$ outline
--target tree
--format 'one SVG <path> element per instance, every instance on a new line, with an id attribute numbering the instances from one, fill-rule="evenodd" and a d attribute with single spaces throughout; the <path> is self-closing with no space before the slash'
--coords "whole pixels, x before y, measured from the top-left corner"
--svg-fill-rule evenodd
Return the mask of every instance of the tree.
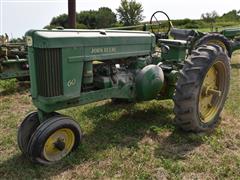
<path id="1" fill-rule="evenodd" d="M 101 7 L 103 8 L 99 8 L 98 11 L 96 19 L 97 24 L 97 28 L 104 28 L 111 27 L 117 22 L 116 15 L 112 10 L 106 7 Z"/>
<path id="2" fill-rule="evenodd" d="M 219 17 L 216 11 L 212 11 L 211 13 L 205 13 L 201 15 L 201 17 L 203 20 L 204 21 L 208 23 L 211 23 L 211 27 L 213 31 L 213 25 L 216 21 L 216 18 Z"/>
<path id="3" fill-rule="evenodd" d="M 80 12 L 77 16 L 77 21 L 79 24 L 83 24 L 89 29 L 95 29 L 97 26 L 97 11 L 93 10 L 89 10 L 91 11 L 84 11 Z"/>
<path id="4" fill-rule="evenodd" d="M 121 0 L 121 3 L 118 9 L 116 9 L 117 12 L 120 20 L 123 24 L 127 26 L 132 25 L 138 24 L 138 23 L 144 19 L 143 12 L 143 8 L 141 4 L 142 3 L 138 3 L 134 0 L 129 0 L 131 1 L 125 0 Z"/>
<path id="5" fill-rule="evenodd" d="M 114 26 L 117 21 L 116 16 L 116 14 L 110 9 L 106 7 L 102 7 L 97 10 L 82 11 L 76 15 L 77 20 L 76 25 L 77 28 L 81 29 L 90 28 L 88 29 L 105 28 Z M 58 26 L 61 26 L 65 28 L 69 27 L 68 26 L 68 18 L 67 14 L 63 14 L 56 17 L 53 17 L 50 24 L 44 27 L 48 29 L 55 28 Z"/>
<path id="6" fill-rule="evenodd" d="M 224 13 L 221 17 L 222 20 L 229 21 L 236 21 L 240 20 L 240 14 L 239 16 L 240 10 L 239 11 L 235 10 L 231 10 L 233 11 L 229 11 L 228 13 Z"/>
<path id="7" fill-rule="evenodd" d="M 61 26 L 66 28 L 67 26 L 68 28 L 68 15 L 66 14 L 62 14 L 56 17 L 53 17 L 51 21 L 50 26 L 54 27 Z"/>
<path id="8" fill-rule="evenodd" d="M 209 23 L 215 22 L 217 17 L 218 17 L 218 15 L 216 11 L 212 11 L 211 13 L 205 13 L 201 15 L 201 18 L 205 21 Z"/>
<path id="9" fill-rule="evenodd" d="M 102 28 L 112 27 L 116 22 L 116 16 L 114 12 L 112 12 L 112 10 L 106 7 L 102 7 L 98 9 L 98 11 L 91 10 L 89 11 L 83 11 L 79 13 L 77 17 L 77 21 L 78 23 L 86 25 L 89 29 Z"/>

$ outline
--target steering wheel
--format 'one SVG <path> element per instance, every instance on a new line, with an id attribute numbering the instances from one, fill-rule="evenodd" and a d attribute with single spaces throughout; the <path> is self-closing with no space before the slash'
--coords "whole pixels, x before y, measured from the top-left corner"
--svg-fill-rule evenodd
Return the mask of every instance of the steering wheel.
<path id="1" fill-rule="evenodd" d="M 169 17 L 165 12 L 161 11 L 157 11 L 151 16 L 150 23 L 151 29 L 152 31 L 155 35 L 160 34 L 164 35 L 162 36 L 167 36 L 172 27 L 172 23 Z M 165 32 L 161 32 L 162 29 L 166 29 Z"/>

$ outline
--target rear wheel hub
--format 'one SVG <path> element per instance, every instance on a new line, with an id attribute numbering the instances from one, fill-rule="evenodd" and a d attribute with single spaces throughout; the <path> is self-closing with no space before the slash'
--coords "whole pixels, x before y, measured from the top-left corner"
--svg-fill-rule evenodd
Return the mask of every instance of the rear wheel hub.
<path id="1" fill-rule="evenodd" d="M 222 94 L 224 93 L 225 89 L 224 84 L 225 86 L 226 76 L 226 70 L 224 66 L 224 64 L 219 61 L 218 61 L 214 64 L 213 64 L 211 68 L 210 68 L 205 76 L 201 89 L 199 96 L 199 109 L 200 115 L 202 122 L 207 123 L 211 121 L 215 116 L 218 111 L 223 100 Z"/>

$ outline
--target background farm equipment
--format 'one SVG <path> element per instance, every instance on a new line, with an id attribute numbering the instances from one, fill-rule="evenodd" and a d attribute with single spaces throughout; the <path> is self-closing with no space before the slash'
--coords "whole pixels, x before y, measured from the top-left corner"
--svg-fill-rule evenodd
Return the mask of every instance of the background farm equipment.
<path id="1" fill-rule="evenodd" d="M 214 33 L 206 35 L 193 30 L 185 30 L 173 28 L 170 20 L 162 22 L 155 17 L 158 12 L 152 16 L 150 28 L 158 26 L 158 32 L 115 30 L 32 30 L 26 33 L 26 37 L 28 48 L 28 59 L 30 66 L 31 89 L 32 101 L 39 111 L 31 113 L 23 120 L 18 132 L 18 144 L 22 152 L 33 161 L 45 164 L 53 163 L 63 158 L 78 146 L 82 138 L 82 134 L 79 125 L 71 118 L 55 112 L 62 109 L 86 104 L 107 99 L 136 102 L 157 99 L 174 99 L 175 124 L 184 130 L 196 132 L 212 131 L 219 122 L 219 117 L 228 94 L 230 77 L 230 57 L 233 51 L 239 49 L 239 44 L 236 35 L 238 31 L 229 39 L 222 35 Z M 161 24 L 167 24 L 166 31 L 162 32 Z M 226 33 L 231 31 L 223 31 Z"/>
<path id="2" fill-rule="evenodd" d="M 27 58 L 27 54 L 25 42 L 21 43 L 10 43 L 7 35 L 3 36 L 0 36 L 0 79 L 4 80 L 5 79 L 17 78 L 19 80 L 29 80 L 29 74 L 28 70 L 29 68 Z"/>

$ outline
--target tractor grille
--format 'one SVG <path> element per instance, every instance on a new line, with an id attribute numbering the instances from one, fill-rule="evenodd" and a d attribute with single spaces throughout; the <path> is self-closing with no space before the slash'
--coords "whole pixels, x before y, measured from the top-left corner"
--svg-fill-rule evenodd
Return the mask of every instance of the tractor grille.
<path id="1" fill-rule="evenodd" d="M 62 75 L 61 69 L 62 65 L 61 54 L 61 49 L 57 48 L 49 49 L 44 49 L 36 48 L 35 51 L 36 66 L 37 76 L 37 85 L 38 93 L 40 96 L 47 97 L 59 96 L 63 94 Z"/>

